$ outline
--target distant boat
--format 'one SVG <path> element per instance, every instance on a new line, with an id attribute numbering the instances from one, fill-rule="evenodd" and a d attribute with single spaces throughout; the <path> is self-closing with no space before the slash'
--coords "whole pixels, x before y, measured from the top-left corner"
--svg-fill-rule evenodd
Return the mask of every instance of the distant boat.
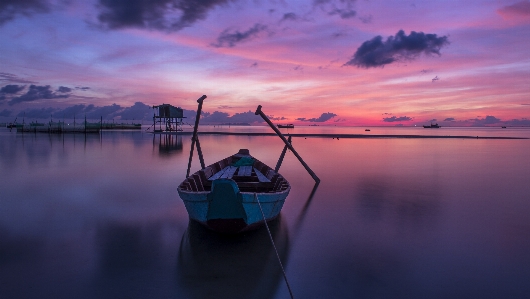
<path id="1" fill-rule="evenodd" d="M 506 128 L 506 126 L 502 126 L 502 128 Z"/>
<path id="2" fill-rule="evenodd" d="M 431 122 L 430 126 L 423 125 L 424 128 L 439 128 L 442 126 L 440 126 L 436 123 L 437 124 L 432 124 Z"/>
<path id="3" fill-rule="evenodd" d="M 35 121 L 36 122 L 31 122 L 30 125 L 30 127 L 42 126 L 46 125 L 43 123 L 39 123 Z"/>
<path id="4" fill-rule="evenodd" d="M 18 127 L 17 126 L 17 118 L 19 117 L 16 117 L 14 121 L 11 123 L 6 124 L 6 127 L 10 129 Z"/>
<path id="5" fill-rule="evenodd" d="M 294 124 L 289 124 L 281 125 L 283 124 L 278 124 L 277 127 L 280 128 L 294 128 Z"/>
<path id="6" fill-rule="evenodd" d="M 273 169 L 250 155 L 248 149 L 240 149 L 238 153 L 212 164 L 201 170 L 191 175 L 178 186 L 177 190 L 184 203 L 190 218 L 202 224 L 212 230 L 223 233 L 237 233 L 259 227 L 264 224 L 264 217 L 267 222 L 276 218 L 280 212 L 291 187 L 287 180 Z M 263 207 L 263 215 L 258 204 L 258 199 Z"/>
<path id="7" fill-rule="evenodd" d="M 365 129 L 365 131 L 370 131 L 370 129 Z"/>

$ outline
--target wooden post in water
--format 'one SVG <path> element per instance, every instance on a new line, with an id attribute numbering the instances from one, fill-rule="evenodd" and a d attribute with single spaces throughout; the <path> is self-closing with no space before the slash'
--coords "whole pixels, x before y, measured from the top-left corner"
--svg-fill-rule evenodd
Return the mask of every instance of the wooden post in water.
<path id="1" fill-rule="evenodd" d="M 204 99 L 208 96 L 204 95 L 198 99 L 197 102 L 199 103 L 195 121 L 194 129 L 192 137 L 192 140 L 190 154 L 186 178 L 189 177 L 190 170 L 191 166 L 193 153 L 195 145 L 197 138 L 197 133 L 200 117 L 202 106 Z M 203 159 L 202 158 L 202 151 L 198 150 L 201 162 L 202 169 L 203 168 L 205 168 Z"/>
<path id="2" fill-rule="evenodd" d="M 259 105 L 256 110 L 255 115 L 260 115 L 269 125 L 284 142 L 285 144 L 293 153 L 298 159 L 304 167 L 316 182 L 320 183 L 320 180 L 316 175 L 304 161 L 292 146 L 283 135 L 261 110 L 262 106 L 260 105 Z"/>

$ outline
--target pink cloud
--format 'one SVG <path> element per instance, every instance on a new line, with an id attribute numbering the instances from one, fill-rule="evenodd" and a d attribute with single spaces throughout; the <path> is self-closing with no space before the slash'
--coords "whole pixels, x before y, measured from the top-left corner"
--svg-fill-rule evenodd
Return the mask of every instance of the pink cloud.
<path id="1" fill-rule="evenodd" d="M 505 6 L 496 11 L 506 20 L 513 21 L 530 21 L 530 1 L 522 1 L 511 5 Z"/>

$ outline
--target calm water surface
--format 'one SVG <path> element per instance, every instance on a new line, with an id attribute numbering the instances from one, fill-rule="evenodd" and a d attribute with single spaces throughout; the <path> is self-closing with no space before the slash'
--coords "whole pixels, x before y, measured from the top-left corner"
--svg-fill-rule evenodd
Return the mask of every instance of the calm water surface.
<path id="1" fill-rule="evenodd" d="M 530 140 L 436 139 L 405 139 L 395 138 L 355 139 L 293 138 L 293 145 L 322 181 L 318 188 L 292 153 L 288 153 L 280 171 L 291 183 L 292 189 L 279 219 L 270 225 L 295 298 L 529 298 L 530 288 Z M 100 135 L 73 135 L 19 134 L 0 128 L 0 298 L 289 298 L 289 294 L 266 232 L 261 230 L 235 237 L 222 237 L 189 222 L 184 206 L 176 191 L 178 183 L 184 179 L 190 151 L 190 136 L 156 136 L 141 132 L 104 132 Z M 202 135 L 200 140 L 207 165 L 245 148 L 265 163 L 274 166 L 284 146 L 278 137 L 266 137 Z M 530 129 L 490 128 L 468 129 L 444 128 L 429 131 L 428 135 L 530 137 Z M 283 132 L 303 133 L 318 132 L 365 134 L 364 128 L 306 127 Z M 427 134 L 423 128 L 371 128 L 370 134 Z M 271 131 L 265 128 L 245 127 L 203 127 L 201 131 Z M 199 169 L 198 158 L 194 156 L 192 171 Z"/>

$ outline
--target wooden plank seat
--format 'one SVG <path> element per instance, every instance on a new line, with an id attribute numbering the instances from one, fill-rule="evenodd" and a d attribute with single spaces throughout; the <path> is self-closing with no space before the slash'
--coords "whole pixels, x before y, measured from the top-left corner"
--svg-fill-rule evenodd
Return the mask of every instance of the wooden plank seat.
<path id="1" fill-rule="evenodd" d="M 238 176 L 251 176 L 252 172 L 252 166 L 248 165 L 250 166 L 239 166 Z"/>
<path id="2" fill-rule="evenodd" d="M 205 181 L 203 176 L 201 179 L 205 186 L 210 186 L 214 180 L 222 178 L 227 178 L 236 180 L 238 185 L 243 192 L 263 192 L 264 189 L 268 189 L 270 193 L 278 184 L 277 180 L 278 176 L 273 170 L 268 170 L 266 175 L 271 176 L 271 180 L 259 170 L 257 168 L 250 166 L 227 166 L 218 172 L 212 175 Z M 209 171 L 205 171 L 204 176 L 207 176 Z"/>
<path id="3" fill-rule="evenodd" d="M 234 175 L 238 167 L 232 166 L 228 166 L 226 167 L 224 172 L 221 176 L 221 178 L 224 178 L 231 179 Z"/>
<path id="4" fill-rule="evenodd" d="M 271 182 L 267 177 L 256 168 L 254 168 L 254 171 L 260 183 L 261 182 L 267 182 L 267 183 Z"/>
<path id="5" fill-rule="evenodd" d="M 223 175 L 227 168 L 222 168 L 224 169 L 221 169 L 208 178 L 208 181 L 212 181 L 218 179 Z"/>
<path id="6" fill-rule="evenodd" d="M 233 166 L 226 166 L 226 167 L 222 169 L 218 172 L 209 177 L 208 180 L 211 181 L 221 178 L 232 178 L 237 169 L 237 167 Z"/>

